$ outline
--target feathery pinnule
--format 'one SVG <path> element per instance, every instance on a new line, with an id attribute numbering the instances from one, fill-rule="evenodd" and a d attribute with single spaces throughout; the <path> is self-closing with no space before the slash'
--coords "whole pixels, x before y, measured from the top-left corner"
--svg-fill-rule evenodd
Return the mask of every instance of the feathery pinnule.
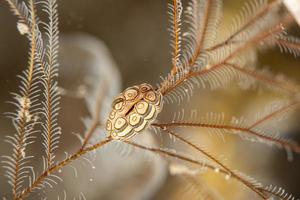
<path id="1" fill-rule="evenodd" d="M 24 183 L 31 174 L 31 169 L 32 167 L 30 161 L 32 156 L 26 154 L 26 148 L 35 141 L 35 134 L 37 133 L 36 126 L 38 122 L 39 107 L 40 105 L 39 101 L 40 91 L 39 87 L 40 81 L 39 79 L 40 75 L 40 68 L 39 63 L 36 62 L 37 40 L 36 22 L 35 6 L 33 0 L 29 1 L 29 7 L 27 10 L 25 4 L 18 7 L 23 8 L 23 12 L 19 12 L 15 10 L 15 14 L 19 15 L 19 14 L 23 13 L 27 14 L 24 17 L 30 25 L 28 37 L 30 44 L 29 56 L 27 69 L 25 69 L 20 77 L 21 81 L 19 88 L 19 93 L 13 94 L 14 98 L 14 102 L 12 102 L 16 107 L 16 113 L 10 113 L 9 116 L 12 120 L 16 133 L 12 136 L 8 136 L 7 140 L 13 147 L 13 155 L 4 157 L 6 158 L 5 164 L 6 176 L 8 177 L 9 183 L 12 187 L 12 194 L 15 199 L 24 187 Z M 19 17 L 19 19 L 23 20 L 23 18 Z"/>
<path id="2" fill-rule="evenodd" d="M 58 22 L 58 18 L 57 5 L 56 0 L 50 0 L 44 2 L 44 10 L 48 16 L 49 23 L 46 26 L 47 46 L 45 50 L 45 59 L 42 64 L 44 73 L 42 81 L 43 89 L 43 94 L 44 98 L 42 112 L 45 123 L 42 123 L 43 133 L 43 144 L 45 148 L 45 157 L 42 159 L 45 159 L 44 164 L 45 162 L 44 170 L 50 167 L 54 164 L 55 155 L 54 152 L 58 147 L 59 140 L 61 133 L 61 129 L 58 124 L 59 106 L 59 102 L 60 98 L 58 90 L 58 85 L 57 81 L 58 75 L 58 57 L 59 39 Z"/>
<path id="3" fill-rule="evenodd" d="M 300 38 L 288 35 L 286 31 L 293 21 L 293 17 L 285 8 L 280 0 L 269 1 L 265 0 L 252 0 L 243 7 L 240 14 L 235 18 L 225 34 L 221 31 L 222 11 L 222 0 L 190 0 L 185 8 L 182 0 L 172 0 L 168 5 L 168 13 L 170 17 L 171 52 L 172 56 L 170 71 L 156 88 L 146 83 L 130 87 L 126 89 L 116 97 L 106 124 L 107 136 L 104 140 L 91 144 L 91 140 L 101 124 L 100 113 L 103 91 L 97 97 L 92 122 L 81 138 L 82 143 L 75 152 L 60 161 L 56 161 L 56 152 L 62 132 L 58 122 L 60 103 L 57 78 L 59 65 L 58 59 L 59 38 L 57 0 L 28 1 L 6 0 L 12 12 L 18 19 L 17 26 L 20 34 L 25 34 L 30 43 L 28 65 L 20 77 L 19 93 L 14 94 L 14 104 L 17 111 L 9 114 L 17 132 L 12 136 L 8 136 L 7 141 L 13 145 L 13 152 L 11 156 L 5 156 L 3 161 L 8 181 L 12 189 L 12 199 L 21 200 L 27 198 L 35 191 L 41 190 L 47 187 L 52 187 L 63 179 L 54 173 L 74 161 L 80 158 L 84 159 L 84 155 L 99 149 L 113 141 L 118 141 L 137 150 L 148 152 L 156 156 L 162 156 L 168 160 L 178 160 L 185 164 L 190 165 L 201 171 L 212 171 L 224 176 L 226 180 L 234 180 L 244 186 L 261 199 L 268 199 L 275 198 L 285 200 L 294 200 L 294 197 L 281 188 L 271 185 L 266 187 L 255 179 L 234 169 L 202 146 L 199 141 L 192 141 L 181 133 L 184 129 L 188 134 L 191 128 L 198 130 L 208 129 L 212 133 L 223 137 L 230 134 L 239 136 L 243 139 L 274 145 L 293 153 L 300 153 L 300 146 L 296 142 L 289 140 L 283 135 L 270 129 L 271 125 L 275 125 L 293 111 L 300 106 L 299 91 L 299 85 L 294 82 L 257 68 L 257 51 L 276 46 L 283 52 L 292 54 L 296 57 L 300 55 Z M 191 99 L 197 87 L 214 89 L 227 86 L 232 80 L 236 80 L 244 85 L 246 89 L 255 84 L 263 85 L 265 89 L 274 91 L 286 97 L 272 103 L 249 119 L 245 117 L 227 116 L 223 113 L 215 113 L 211 112 L 202 117 L 198 115 L 197 111 L 191 113 L 190 118 L 186 117 L 186 112 L 181 103 Z M 176 144 L 180 143 L 197 152 L 197 157 L 188 156 L 166 148 L 147 146 L 131 140 L 139 134 L 144 134 L 146 129 L 157 131 L 174 139 Z M 43 142 L 42 173 L 37 173 L 36 167 L 31 166 L 32 156 L 27 155 L 27 146 L 36 141 L 36 137 L 42 137 Z M 170 104 L 179 103 L 179 112 L 168 113 L 169 119 L 163 119 L 157 118 L 158 114 L 164 112 L 163 104 Z M 37 15 L 39 7 L 47 15 L 47 22 L 41 21 Z M 176 175 L 186 175 L 191 176 L 198 173 L 193 173 L 187 168 Z M 79 198 L 85 199 L 85 195 L 81 194 Z"/>
<path id="4" fill-rule="evenodd" d="M 60 129 L 57 124 L 57 120 L 59 105 L 59 100 L 57 83 L 58 67 L 57 57 L 58 51 L 58 20 L 57 5 L 55 0 L 44 1 L 44 10 L 47 14 L 49 18 L 49 23 L 42 24 L 36 13 L 36 2 L 32 0 L 27 7 L 25 2 L 12 1 L 7 0 L 12 11 L 18 18 L 18 27 L 21 34 L 25 34 L 30 42 L 30 51 L 28 67 L 20 77 L 21 81 L 20 90 L 22 94 L 15 94 L 16 103 L 13 104 L 17 106 L 18 112 L 13 115 L 13 121 L 18 133 L 13 137 L 7 137 L 14 147 L 14 152 L 13 157 L 8 157 L 10 162 L 5 162 L 8 176 L 13 189 L 13 197 L 16 198 L 21 194 L 24 187 L 24 181 L 29 179 L 29 185 L 35 181 L 35 171 L 33 167 L 29 165 L 32 156 L 26 156 L 26 147 L 35 141 L 36 135 L 34 134 L 40 133 L 36 125 L 40 123 L 43 128 L 43 143 L 45 148 L 46 156 L 44 163 L 44 170 L 47 170 L 54 162 L 54 151 L 57 147 L 60 133 Z M 43 45 L 42 36 L 39 27 L 41 24 L 45 26 L 47 40 L 45 48 Z M 27 27 L 28 31 L 20 31 L 20 24 L 23 24 L 23 29 Z"/>

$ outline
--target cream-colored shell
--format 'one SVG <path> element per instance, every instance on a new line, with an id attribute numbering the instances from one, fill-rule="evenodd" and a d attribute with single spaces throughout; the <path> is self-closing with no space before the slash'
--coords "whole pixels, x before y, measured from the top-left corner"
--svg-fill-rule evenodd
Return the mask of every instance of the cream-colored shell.
<path id="1" fill-rule="evenodd" d="M 112 104 L 112 109 L 109 115 L 109 117 L 106 123 L 106 129 L 109 133 L 114 139 L 120 139 L 125 140 L 129 139 L 147 128 L 149 124 L 155 120 L 159 112 L 161 111 L 163 103 L 162 95 L 159 91 L 155 91 L 151 85 L 145 83 L 140 85 L 130 87 L 126 89 L 120 94 L 116 97 Z"/>

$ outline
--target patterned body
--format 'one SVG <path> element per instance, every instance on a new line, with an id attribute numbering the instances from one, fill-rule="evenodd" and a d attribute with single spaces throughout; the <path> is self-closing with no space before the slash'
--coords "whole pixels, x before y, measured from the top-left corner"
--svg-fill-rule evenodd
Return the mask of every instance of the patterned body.
<path id="1" fill-rule="evenodd" d="M 153 122 L 162 108 L 163 101 L 161 93 L 159 91 L 155 91 L 151 85 L 145 83 L 140 85 L 130 87 L 125 90 L 116 97 L 112 104 L 112 110 L 106 123 L 106 129 L 110 134 L 112 138 L 117 139 L 125 140 L 129 139 L 147 128 L 151 122 Z"/>

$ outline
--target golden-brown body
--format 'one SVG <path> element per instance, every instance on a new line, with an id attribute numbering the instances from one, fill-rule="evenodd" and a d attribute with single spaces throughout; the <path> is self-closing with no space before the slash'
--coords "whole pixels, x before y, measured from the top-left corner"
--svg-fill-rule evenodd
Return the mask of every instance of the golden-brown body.
<path id="1" fill-rule="evenodd" d="M 126 89 L 116 97 L 112 104 L 112 110 L 109 115 L 108 119 L 106 123 L 106 129 L 110 134 L 112 138 L 125 140 L 129 139 L 135 135 L 146 129 L 150 123 L 156 119 L 157 115 L 162 109 L 162 96 L 160 92 L 153 89 L 151 85 L 144 83 L 143 84 L 130 87 Z"/>

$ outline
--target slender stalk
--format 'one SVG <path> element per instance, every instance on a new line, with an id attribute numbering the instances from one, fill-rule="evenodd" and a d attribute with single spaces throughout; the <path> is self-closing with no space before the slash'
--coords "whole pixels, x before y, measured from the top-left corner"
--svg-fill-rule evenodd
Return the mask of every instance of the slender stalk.
<path id="1" fill-rule="evenodd" d="M 83 148 L 85 149 L 80 149 L 75 153 L 64 160 L 54 165 L 50 168 L 43 172 L 30 186 L 22 191 L 19 196 L 16 197 L 15 200 L 21 200 L 25 198 L 27 196 L 37 187 L 41 184 L 42 184 L 42 181 L 51 174 L 57 171 L 65 166 L 70 163 L 76 160 L 85 154 L 89 152 L 93 151 L 102 147 L 107 144 L 113 140 L 111 137 L 107 137 L 104 141 L 99 142 L 89 147 Z"/>
<path id="2" fill-rule="evenodd" d="M 35 13 L 34 4 L 33 0 L 30 0 L 29 3 L 30 5 L 32 26 L 30 31 L 31 35 L 29 60 L 27 77 L 26 78 L 26 85 L 24 91 L 24 96 L 22 97 L 24 100 L 23 105 L 21 105 L 21 109 L 19 114 L 18 114 L 20 118 L 17 123 L 18 141 L 18 142 L 14 150 L 15 154 L 14 178 L 12 182 L 13 184 L 12 189 L 13 197 L 15 198 L 18 194 L 18 189 L 20 181 L 20 175 L 21 165 L 20 167 L 22 156 L 22 152 L 24 152 L 25 148 L 25 142 L 27 125 L 28 117 L 27 113 L 30 111 L 31 106 L 30 99 L 30 95 L 32 91 L 33 77 L 35 62 L 36 43 L 35 20 Z"/>
<path id="3" fill-rule="evenodd" d="M 174 46 L 175 44 L 173 51 L 172 65 L 173 65 L 171 72 L 174 76 L 176 74 L 179 66 L 178 65 L 178 58 L 180 54 L 181 49 L 180 48 L 180 27 L 179 21 L 180 19 L 179 12 L 182 12 L 178 9 L 182 9 L 178 7 L 178 0 L 173 0 L 173 20 L 172 18 L 173 24 L 174 42 Z"/>
<path id="4" fill-rule="evenodd" d="M 93 115 L 93 119 L 92 124 L 85 134 L 84 133 L 84 138 L 81 149 L 82 148 L 83 150 L 86 147 L 90 140 L 93 134 L 96 130 L 100 124 L 100 117 L 101 107 L 103 100 L 103 95 L 106 93 L 107 89 L 107 85 L 104 81 L 103 83 L 104 85 L 104 89 L 100 91 L 97 97 L 97 100 L 95 109 L 95 113 Z"/>
<path id="5" fill-rule="evenodd" d="M 274 111 L 253 123 L 252 125 L 247 128 L 250 129 L 251 129 L 258 126 L 259 125 L 266 122 L 271 119 L 293 108 L 294 107 L 298 106 L 300 105 L 300 101 L 295 101 L 279 109 Z"/>
<path id="6" fill-rule="evenodd" d="M 157 123 L 151 124 L 164 130 L 165 128 L 170 127 L 183 127 L 202 128 L 208 128 L 224 130 L 235 131 L 244 132 L 256 137 L 260 138 L 264 140 L 278 145 L 282 147 L 288 148 L 297 153 L 300 153 L 300 146 L 297 144 L 284 140 L 263 134 L 260 133 L 250 129 L 250 128 L 245 127 L 247 128 L 242 127 L 227 125 L 212 124 L 202 123 L 198 123 L 178 122 L 172 122 L 168 123 Z"/>
<path id="7" fill-rule="evenodd" d="M 228 37 L 224 42 L 219 43 L 212 47 L 208 49 L 205 50 L 208 51 L 213 51 L 217 49 L 225 46 L 231 43 L 234 43 L 234 41 L 232 41 L 237 35 L 241 33 L 254 24 L 260 19 L 268 14 L 270 10 L 271 10 L 280 3 L 282 3 L 278 0 L 277 0 L 268 4 L 258 13 L 251 18 L 242 26 L 235 32 Z"/>
<path id="8" fill-rule="evenodd" d="M 267 31 L 261 33 L 257 35 L 243 44 L 243 45 L 236 49 L 230 54 L 219 62 L 214 64 L 208 69 L 200 70 L 202 71 L 191 72 L 183 76 L 179 79 L 175 81 L 175 82 L 172 86 L 165 88 L 161 89 L 161 93 L 165 96 L 169 93 L 187 80 L 193 77 L 198 77 L 218 69 L 225 66 L 224 64 L 229 62 L 231 59 L 235 57 L 242 52 L 243 52 L 248 49 L 254 45 L 256 45 L 273 35 L 279 33 L 283 31 L 283 25 L 285 25 L 289 24 L 294 19 L 290 15 L 284 19 L 276 24 L 273 28 Z"/>
<path id="9" fill-rule="evenodd" d="M 190 66 L 194 66 L 195 63 L 200 54 L 202 49 L 203 49 L 203 44 L 205 39 L 206 33 L 208 27 L 208 23 L 210 18 L 209 19 L 211 9 L 210 8 L 212 4 L 212 0 L 207 0 L 205 7 L 205 13 L 203 19 L 203 26 L 202 24 L 203 29 L 199 29 L 201 30 L 201 35 L 200 33 L 199 39 L 197 43 L 197 47 L 194 54 L 190 60 L 189 62 Z"/>
<path id="10" fill-rule="evenodd" d="M 234 177 L 250 189 L 255 192 L 259 195 L 261 196 L 261 191 L 260 191 L 247 181 L 241 177 L 228 167 L 212 155 L 207 152 L 203 149 L 185 139 L 172 131 L 168 129 L 162 129 L 170 135 L 173 136 L 184 143 L 195 149 L 199 152 L 203 154 L 210 159 L 216 163 L 220 166 L 229 174 Z M 264 197 L 263 195 L 262 197 Z"/>
<path id="11" fill-rule="evenodd" d="M 235 69 L 236 70 L 241 72 L 247 75 L 256 79 L 257 80 L 262 82 L 266 84 L 277 88 L 287 92 L 288 93 L 292 95 L 297 94 L 299 91 L 299 86 L 288 82 L 279 81 L 275 79 L 262 74 L 254 70 L 250 70 L 246 68 L 241 67 L 235 64 L 229 63 L 225 63 L 225 65 L 229 66 Z"/>
<path id="12" fill-rule="evenodd" d="M 217 168 L 216 167 L 207 163 L 192 159 L 188 157 L 175 153 L 171 152 L 166 150 L 149 147 L 144 146 L 140 144 L 135 143 L 130 141 L 122 141 L 132 146 L 148 151 L 160 154 L 161 155 L 167 156 L 175 158 L 194 164 L 203 167 L 201 168 L 206 168 L 211 170 L 215 170 Z M 238 176 L 234 173 L 232 174 L 228 174 L 228 171 L 224 169 L 220 169 L 219 172 L 225 175 L 229 175 L 237 180 L 238 180 L 245 184 L 247 187 L 252 188 L 252 190 L 256 192 L 261 198 L 266 200 L 268 198 L 264 192 L 259 189 L 261 188 L 253 188 L 252 184 Z"/>

